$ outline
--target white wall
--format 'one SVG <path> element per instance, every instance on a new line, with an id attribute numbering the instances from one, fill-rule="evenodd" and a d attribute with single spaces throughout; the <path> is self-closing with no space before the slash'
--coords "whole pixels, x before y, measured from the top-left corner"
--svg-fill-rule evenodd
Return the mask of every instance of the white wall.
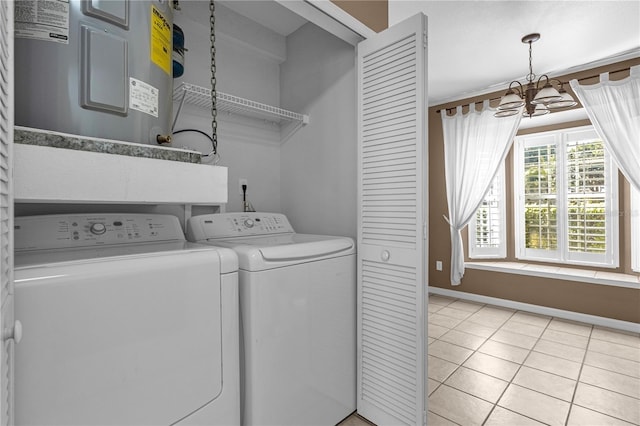
<path id="1" fill-rule="evenodd" d="M 220 5 L 216 7 L 217 21 L 217 90 L 310 115 L 311 123 L 298 131 L 282 146 L 278 129 L 260 122 L 221 113 L 219 123 L 219 150 L 223 159 L 219 164 L 229 167 L 229 201 L 226 211 L 241 211 L 241 201 L 238 178 L 246 178 L 249 184 L 248 197 L 257 211 L 283 212 L 287 214 L 297 232 L 356 236 L 356 159 L 355 48 L 312 24 L 306 24 L 286 38 L 266 29 Z M 207 2 L 181 2 L 184 12 L 176 14 L 175 21 L 184 29 L 187 49 L 185 75 L 179 79 L 209 88 L 209 35 Z M 186 107 L 176 128 L 193 127 L 210 132 L 210 112 Z M 174 144 L 178 146 L 190 146 L 205 151 L 209 149 L 207 140 L 197 134 L 177 135 Z"/>
<path id="2" fill-rule="evenodd" d="M 276 106 L 280 105 L 280 62 L 284 60 L 285 38 L 241 16 L 218 4 L 216 8 L 216 34 L 217 90 L 229 94 Z M 280 135 L 277 128 L 257 120 L 219 112 L 218 119 L 218 150 L 221 156 L 219 165 L 229 167 L 229 200 L 226 211 L 242 211 L 242 198 L 238 188 L 238 178 L 246 178 L 248 182 L 248 199 L 258 211 L 280 212 Z M 197 1 L 189 2 L 181 1 L 182 11 L 175 14 L 174 21 L 185 31 L 185 74 L 174 82 L 176 86 L 183 81 L 210 89 L 210 50 L 208 2 Z M 211 134 L 211 111 L 185 106 L 175 129 L 194 128 Z M 175 135 L 173 145 L 210 152 L 210 142 L 204 137 L 194 132 Z"/>
<path id="3" fill-rule="evenodd" d="M 279 129 L 261 121 L 220 112 L 218 130 L 220 165 L 228 167 L 229 179 L 227 211 L 242 211 L 238 179 L 248 179 L 248 198 L 257 211 L 286 213 L 298 232 L 356 236 L 356 163 L 355 48 L 312 24 L 305 25 L 286 38 L 247 19 L 218 4 L 216 8 L 217 89 L 223 92 L 310 115 L 311 123 L 298 131 L 283 145 Z M 182 11 L 175 13 L 174 20 L 185 32 L 185 74 L 174 81 L 176 88 L 181 81 L 210 88 L 209 54 L 210 50 L 208 2 L 181 0 Z M 194 128 L 211 134 L 210 111 L 187 105 L 182 111 L 175 129 Z M 95 211 L 94 207 L 74 205 L 65 206 L 25 205 L 17 209 L 21 215 L 78 211 Z M 174 137 L 174 146 L 209 152 L 212 146 L 207 138 L 196 133 L 182 133 Z M 183 218 L 181 206 L 111 206 L 115 209 L 176 214 Z M 199 208 L 193 214 L 202 214 L 217 210 Z M 105 211 L 113 211 L 109 206 L 94 206 Z"/>
<path id="4" fill-rule="evenodd" d="M 281 66 L 281 107 L 310 115 L 311 122 L 296 133 L 281 148 L 281 197 L 282 211 L 287 215 L 297 232 L 335 235 L 356 236 L 356 169 L 357 165 L 356 132 L 356 93 L 355 48 L 309 22 L 287 37 L 287 60 Z"/>

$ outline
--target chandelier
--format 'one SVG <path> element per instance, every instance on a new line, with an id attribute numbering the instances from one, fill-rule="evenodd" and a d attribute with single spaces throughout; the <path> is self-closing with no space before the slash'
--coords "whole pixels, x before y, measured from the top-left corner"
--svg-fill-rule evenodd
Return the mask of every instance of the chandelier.
<path id="1" fill-rule="evenodd" d="M 563 87 L 563 83 L 556 79 L 551 79 L 546 75 L 541 75 L 535 83 L 537 76 L 533 73 L 532 66 L 532 43 L 540 39 L 540 33 L 533 33 L 525 36 L 521 39 L 522 43 L 529 43 L 529 74 L 526 76 L 527 82 L 525 87 L 517 81 L 512 81 L 506 93 L 501 100 L 494 117 L 505 117 L 514 115 L 520 113 L 520 108 L 524 106 L 523 116 L 532 117 L 547 114 L 553 109 L 564 108 L 575 106 L 577 103 L 573 98 Z M 557 89 L 553 84 L 558 85 Z"/>

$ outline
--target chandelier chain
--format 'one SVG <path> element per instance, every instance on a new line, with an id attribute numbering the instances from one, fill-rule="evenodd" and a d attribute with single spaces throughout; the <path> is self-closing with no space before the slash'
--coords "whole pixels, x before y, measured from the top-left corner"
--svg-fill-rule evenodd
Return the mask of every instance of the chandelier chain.
<path id="1" fill-rule="evenodd" d="M 536 77 L 532 69 L 532 41 L 530 41 L 528 42 L 529 46 L 529 75 L 527 76 L 527 80 L 530 82 L 532 82 L 535 78 Z"/>

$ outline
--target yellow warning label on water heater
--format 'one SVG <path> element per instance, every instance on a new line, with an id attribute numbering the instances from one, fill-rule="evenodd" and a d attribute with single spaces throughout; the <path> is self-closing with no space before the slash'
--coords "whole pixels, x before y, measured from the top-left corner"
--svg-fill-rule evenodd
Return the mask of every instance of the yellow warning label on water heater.
<path id="1" fill-rule="evenodd" d="M 171 47 L 171 25 L 159 9 L 152 5 L 151 16 L 151 42 L 150 51 L 151 61 L 157 65 L 168 74 L 171 75 L 171 60 L 172 56 Z"/>

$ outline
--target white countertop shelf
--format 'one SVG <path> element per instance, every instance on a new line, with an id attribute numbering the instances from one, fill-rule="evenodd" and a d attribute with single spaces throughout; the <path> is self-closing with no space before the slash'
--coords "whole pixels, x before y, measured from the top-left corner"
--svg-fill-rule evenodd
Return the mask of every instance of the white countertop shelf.
<path id="1" fill-rule="evenodd" d="M 150 158 L 144 158 L 104 153 L 16 143 L 14 147 L 14 197 L 16 202 L 35 203 L 126 204 L 174 204 L 215 205 L 227 202 L 227 187 L 228 171 L 226 167 Z"/>
<path id="2" fill-rule="evenodd" d="M 301 127 L 309 123 L 309 116 L 239 97 L 218 91 L 216 97 L 218 111 L 222 111 L 267 121 L 278 125 L 282 128 L 283 140 L 288 139 L 291 135 Z M 174 89 L 173 96 L 173 100 L 180 103 L 176 117 L 180 114 L 181 108 L 184 103 L 210 110 L 212 102 L 210 89 L 183 82 Z"/>

